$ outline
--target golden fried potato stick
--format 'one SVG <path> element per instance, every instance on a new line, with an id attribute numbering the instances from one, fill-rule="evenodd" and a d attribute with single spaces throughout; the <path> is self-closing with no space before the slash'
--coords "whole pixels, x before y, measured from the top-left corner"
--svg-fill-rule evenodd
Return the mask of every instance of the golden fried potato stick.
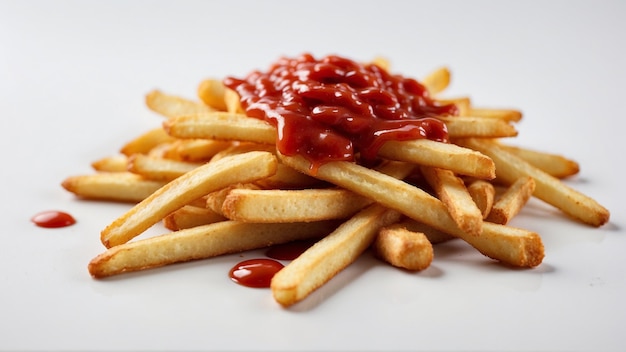
<path id="1" fill-rule="evenodd" d="M 210 193 L 205 197 L 205 207 L 222 216 L 225 214 L 222 212 L 222 208 L 224 201 L 230 192 L 235 189 L 245 189 L 258 190 L 261 188 L 255 183 L 236 183 Z"/>
<path id="2" fill-rule="evenodd" d="M 482 215 L 483 219 L 486 219 L 492 208 L 495 200 L 496 191 L 494 186 L 492 183 L 482 180 L 472 180 L 466 187 L 470 195 L 474 202 L 480 210 Z"/>
<path id="3" fill-rule="evenodd" d="M 81 198 L 96 200 L 101 200 L 122 202 L 137 203 L 148 197 L 160 188 L 164 186 L 167 182 L 161 181 L 149 180 L 139 175 L 128 172 L 99 172 L 94 174 L 86 175 L 71 176 L 65 179 L 62 183 L 63 188 Z"/>
<path id="4" fill-rule="evenodd" d="M 215 110 L 203 103 L 194 101 L 180 97 L 166 94 L 159 90 L 153 90 L 146 95 L 145 101 L 148 108 L 157 113 L 165 117 L 170 118 L 186 115 L 188 115 L 209 112 Z"/>
<path id="5" fill-rule="evenodd" d="M 227 111 L 227 107 L 225 99 L 225 92 L 226 88 L 221 80 L 217 79 L 210 78 L 202 81 L 199 85 L 197 90 L 197 94 L 200 100 L 210 107 L 216 110 L 221 111 Z"/>
<path id="6" fill-rule="evenodd" d="M 373 251 L 376 256 L 394 266 L 412 271 L 420 271 L 426 269 L 431 263 L 433 259 L 433 246 L 424 233 L 411 231 L 400 225 L 397 224 L 381 228 L 372 245 Z"/>
<path id="7" fill-rule="evenodd" d="M 238 188 L 230 191 L 225 198 L 222 207 L 222 213 L 229 219 L 245 222 L 268 223 L 295 222 L 306 222 L 348 218 L 363 208 L 374 202 L 370 199 L 340 188 L 324 189 L 280 190 L 275 189 L 269 190 L 258 190 Z"/>
<path id="8" fill-rule="evenodd" d="M 277 161 L 275 156 L 266 152 L 250 152 L 221 159 L 215 162 L 209 162 L 175 179 L 153 193 L 110 224 L 101 233 L 101 241 L 108 248 L 125 243 L 140 234 L 172 212 L 200 197 L 231 184 L 249 182 L 269 176 L 275 172 Z"/>
<path id="9" fill-rule="evenodd" d="M 465 232 L 472 235 L 479 235 L 482 230 L 483 217 L 481 212 L 472 198 L 463 181 L 450 170 L 428 167 L 425 166 L 420 168 L 422 174 L 444 205 L 455 222 L 460 229 Z"/>
<path id="10" fill-rule="evenodd" d="M 240 114 L 244 113 L 244 111 L 240 104 L 240 98 L 237 92 L 229 88 L 225 88 L 224 94 L 224 98 L 226 107 L 226 111 L 230 113 L 236 113 Z"/>
<path id="11" fill-rule="evenodd" d="M 166 133 L 166 131 L 160 127 L 151 129 L 128 142 L 121 148 L 120 152 L 125 155 L 128 156 L 135 154 L 147 154 L 155 147 L 162 144 L 174 141 L 175 139 Z"/>
<path id="12" fill-rule="evenodd" d="M 128 158 L 128 171 L 141 175 L 148 179 L 155 180 L 170 181 L 202 165 L 201 163 L 194 163 L 167 159 L 154 157 L 143 154 L 135 154 Z"/>
<path id="13" fill-rule="evenodd" d="M 478 150 L 492 158 L 496 165 L 498 179 L 511 184 L 520 177 L 529 176 L 533 178 L 536 186 L 533 195 L 549 204 L 554 206 L 573 218 L 592 226 L 598 227 L 608 222 L 610 215 L 609 211 L 592 198 L 568 186 L 560 180 L 533 166 L 490 140 L 474 139 L 464 139 L 459 142 L 470 148 Z"/>
<path id="14" fill-rule="evenodd" d="M 243 223 L 232 221 L 223 221 L 216 223 L 189 228 L 174 232 L 122 244 L 108 249 L 91 260 L 88 266 L 89 273 L 95 278 L 102 278 L 114 275 L 159 267 L 171 264 L 207 258 L 280 244 L 292 241 L 319 238 L 325 236 L 336 228 L 337 221 L 302 223 L 264 224 Z"/>
<path id="15" fill-rule="evenodd" d="M 271 289 L 275 300 L 283 306 L 290 306 L 300 301 L 334 277 L 342 270 L 355 261 L 372 243 L 379 229 L 398 221 L 401 215 L 396 211 L 387 209 L 379 204 L 374 204 L 361 211 L 345 222 L 330 234 L 319 241 L 282 269 L 274 276 L 271 282 Z"/>
<path id="16" fill-rule="evenodd" d="M 486 256 L 513 266 L 524 267 L 533 267 L 540 264 L 544 255 L 543 244 L 539 235 L 530 231 L 519 229 L 510 228 L 506 226 L 483 222 L 482 231 L 479 235 L 471 235 L 459 229 L 441 201 L 422 190 L 405 182 L 350 162 L 335 161 L 326 163 L 317 169 L 316 177 L 375 200 L 386 207 L 397 210 L 409 217 L 460 238 L 469 243 Z M 286 156 L 278 154 L 282 162 L 302 172 L 311 173 L 310 163 L 301 156 Z"/>
<path id="17" fill-rule="evenodd" d="M 488 138 L 511 137 L 517 136 L 518 132 L 514 126 L 503 120 L 485 117 L 457 116 L 452 117 L 438 117 L 446 124 L 449 136 L 452 138 L 466 138 L 473 137 Z"/>
<path id="18" fill-rule="evenodd" d="M 424 85 L 431 96 L 434 96 L 443 91 L 447 88 L 450 82 L 451 78 L 451 73 L 447 67 L 441 67 L 426 75 L 420 82 Z"/>
<path id="19" fill-rule="evenodd" d="M 486 220 L 495 223 L 502 224 L 506 224 L 521 211 L 523 207 L 531 197 L 535 189 L 535 183 L 532 177 L 519 177 L 515 182 L 508 187 L 505 191 L 495 202 Z"/>
<path id="20" fill-rule="evenodd" d="M 181 208 L 167 215 L 163 220 L 164 227 L 172 231 L 176 231 L 184 229 L 213 223 L 227 220 L 225 217 L 207 208 L 190 205 L 186 205 Z"/>
<path id="21" fill-rule="evenodd" d="M 207 139 L 180 139 L 172 142 L 164 152 L 163 157 L 168 159 L 192 162 L 204 162 L 209 160 L 219 152 L 229 147 L 233 142 Z"/>
<path id="22" fill-rule="evenodd" d="M 575 161 L 560 155 L 514 146 L 507 145 L 500 143 L 500 147 L 517 156 L 523 159 L 532 165 L 557 178 L 561 179 L 572 176 L 578 173 L 580 170 L 579 164 Z"/>
<path id="23" fill-rule="evenodd" d="M 520 111 L 511 109 L 504 109 L 482 108 L 472 107 L 467 111 L 467 115 L 470 116 L 489 118 L 497 119 L 509 122 L 519 122 L 522 118 L 522 114 Z"/>
<path id="24" fill-rule="evenodd" d="M 123 155 L 116 155 L 102 158 L 95 161 L 91 163 L 92 168 L 97 171 L 106 172 L 122 172 L 127 171 L 128 156 Z"/>

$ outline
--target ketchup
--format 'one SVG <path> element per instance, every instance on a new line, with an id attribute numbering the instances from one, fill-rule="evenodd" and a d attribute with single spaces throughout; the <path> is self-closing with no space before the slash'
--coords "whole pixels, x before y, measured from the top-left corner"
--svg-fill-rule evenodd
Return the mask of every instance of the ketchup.
<path id="1" fill-rule="evenodd" d="M 301 155 L 311 162 L 313 171 L 327 161 L 373 161 L 379 149 L 386 141 L 393 140 L 401 141 L 424 138 L 448 143 L 447 127 L 437 116 L 458 115 L 458 108 L 453 104 L 442 105 L 430 98 L 426 88 L 416 80 L 397 75 L 393 75 L 375 64 L 360 64 L 343 57 L 331 55 L 318 60 L 308 53 L 296 58 L 281 58 L 265 72 L 255 71 L 243 79 L 229 77 L 224 80 L 224 84 L 238 93 L 241 104 L 248 116 L 265 120 L 277 128 L 277 149 L 286 156 Z"/>
<path id="2" fill-rule="evenodd" d="M 265 288 L 270 287 L 272 277 L 285 266 L 277 261 L 270 259 L 261 259 L 251 259 L 240 262 L 231 269 L 229 273 L 230 278 L 235 282 L 244 286 L 256 288 Z"/>
<path id="3" fill-rule="evenodd" d="M 64 227 L 72 225 L 76 223 L 76 221 L 73 216 L 65 212 L 52 210 L 53 211 L 47 211 L 41 212 L 33 216 L 30 220 L 38 226 L 46 228 L 55 228 Z"/>

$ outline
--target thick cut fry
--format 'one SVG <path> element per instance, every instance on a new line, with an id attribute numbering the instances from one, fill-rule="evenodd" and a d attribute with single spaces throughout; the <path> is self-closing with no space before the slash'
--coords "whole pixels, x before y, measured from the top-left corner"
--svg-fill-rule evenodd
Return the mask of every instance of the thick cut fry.
<path id="1" fill-rule="evenodd" d="M 162 125 L 169 135 L 179 138 L 200 138 L 224 140 L 235 140 L 269 144 L 274 144 L 276 140 L 276 129 L 266 122 L 259 119 L 246 117 L 245 115 L 225 112 L 213 112 L 213 113 L 190 115 L 164 121 Z"/>
<path id="2" fill-rule="evenodd" d="M 139 175 L 128 172 L 100 172 L 95 174 L 87 175 L 72 176 L 67 178 L 62 182 L 62 186 L 68 191 L 74 193 L 76 196 L 87 199 L 137 203 L 148 197 L 157 190 L 165 185 L 165 182 L 159 181 L 149 180 Z"/>
<path id="3" fill-rule="evenodd" d="M 153 90 L 146 95 L 146 105 L 153 111 L 168 118 L 172 118 L 180 116 L 198 114 L 213 111 L 213 109 L 203 103 L 194 101 L 180 97 L 166 94 L 158 90 Z"/>
<path id="4" fill-rule="evenodd" d="M 535 190 L 535 183 L 532 177 L 520 177 L 496 200 L 487 218 L 488 221 L 500 224 L 506 224 L 515 216 L 516 216 L 530 198 Z"/>
<path id="5" fill-rule="evenodd" d="M 224 98 L 226 107 L 226 111 L 230 113 L 236 113 L 240 114 L 244 112 L 243 108 L 241 107 L 240 102 L 239 96 L 234 90 L 227 88 L 225 88 L 224 94 Z"/>
<path id="6" fill-rule="evenodd" d="M 170 181 L 202 165 L 202 164 L 153 157 L 142 154 L 134 154 L 128 160 L 128 171 L 141 175 L 148 179 L 155 180 Z"/>
<path id="7" fill-rule="evenodd" d="M 465 186 L 464 182 L 452 172 L 450 170 L 428 167 L 421 167 L 422 174 L 440 199 L 459 228 L 466 233 L 473 235 L 478 235 L 482 230 L 483 217 L 481 212 L 472 198 Z"/>
<path id="8" fill-rule="evenodd" d="M 135 154 L 145 154 L 149 153 L 152 149 L 159 145 L 170 142 L 171 142 L 175 139 L 168 135 L 163 128 L 154 128 L 144 133 L 132 140 L 127 143 L 121 148 L 120 152 L 125 155 L 128 156 Z"/>
<path id="9" fill-rule="evenodd" d="M 495 166 L 490 158 L 480 153 L 470 149 L 461 147 L 454 144 L 442 143 L 425 139 L 419 139 L 410 141 L 389 141 L 384 144 L 379 151 L 379 155 L 389 159 L 408 162 L 450 170 L 458 174 L 477 177 L 483 179 L 493 179 L 495 176 Z"/>
<path id="10" fill-rule="evenodd" d="M 521 158 L 536 167 L 553 176 L 554 177 L 562 179 L 577 174 L 580 170 L 579 165 L 576 161 L 566 158 L 560 155 L 533 150 L 516 146 L 511 146 L 500 143 L 500 147 Z"/>
<path id="11" fill-rule="evenodd" d="M 114 221 L 101 232 L 101 241 L 108 248 L 127 242 L 141 233 L 162 219 L 170 213 L 198 198 L 218 189 L 225 187 L 231 184 L 249 182 L 272 175 L 276 169 L 276 157 L 270 153 L 264 152 L 252 152 L 221 159 L 215 162 L 210 162 L 199 167 L 170 182 L 155 192 Z"/>
<path id="12" fill-rule="evenodd" d="M 266 222 L 272 223 L 291 222 L 305 222 L 348 218 L 374 201 L 343 189 L 316 189 L 294 190 L 253 190 L 252 189 L 232 189 L 225 198 L 222 207 L 222 212 L 228 219 L 246 222 L 255 222 L 259 223 Z"/>
<path id="13" fill-rule="evenodd" d="M 235 189 L 246 189 L 257 190 L 261 188 L 255 183 L 240 183 L 236 184 L 233 184 L 213 192 L 209 193 L 206 197 L 205 204 L 206 208 L 210 209 L 216 213 L 224 216 L 222 209 L 224 201 L 230 192 Z"/>
<path id="14" fill-rule="evenodd" d="M 126 243 L 111 248 L 92 259 L 88 266 L 89 273 L 96 278 L 101 278 L 124 273 L 159 267 L 170 264 L 213 257 L 225 254 L 234 253 L 299 240 L 318 238 L 325 236 L 336 228 L 337 223 L 332 221 L 324 222 L 272 224 L 261 224 L 243 223 L 232 221 L 224 221 L 206 225 L 199 226 L 149 238 Z"/>
<path id="15" fill-rule="evenodd" d="M 124 155 L 116 155 L 102 158 L 91 163 L 91 165 L 94 170 L 102 172 L 122 172 L 127 170 L 128 157 Z"/>
<path id="16" fill-rule="evenodd" d="M 227 111 L 227 107 L 225 99 L 225 92 L 226 88 L 221 80 L 215 79 L 204 79 L 200 84 L 197 90 L 197 94 L 200 100 L 210 107 L 216 110 L 221 111 Z"/>
<path id="17" fill-rule="evenodd" d="M 396 267 L 414 271 L 418 271 L 426 269 L 431 263 L 433 259 L 433 246 L 424 233 L 410 231 L 400 225 L 391 225 L 380 230 L 372 246 L 374 252 L 376 256 Z"/>
<path id="18" fill-rule="evenodd" d="M 495 200 L 495 188 L 492 183 L 482 180 L 474 180 L 467 185 L 467 189 L 476 206 L 480 209 L 483 219 L 486 219 L 492 208 Z"/>
<path id="19" fill-rule="evenodd" d="M 399 211 L 407 216 L 431 226 L 441 231 L 448 233 L 465 240 L 486 256 L 510 265 L 521 267 L 533 267 L 539 265 L 543 259 L 544 254 L 542 241 L 538 234 L 526 230 L 503 227 L 493 227 L 496 225 L 483 222 L 482 231 L 478 236 L 470 235 L 459 229 L 441 201 L 422 190 L 405 182 L 353 163 L 337 161 L 324 164 L 317 171 L 316 177 L 320 178 L 344 188 L 375 200 L 385 206 Z M 300 156 L 291 157 L 278 154 L 282 162 L 302 172 L 311 172 L 310 163 Z"/>
<path id="20" fill-rule="evenodd" d="M 465 139 L 460 142 L 471 148 L 478 150 L 492 158 L 496 164 L 497 170 L 497 178 L 511 184 L 520 177 L 531 176 L 535 182 L 534 196 L 559 209 L 569 216 L 592 226 L 599 227 L 609 221 L 610 212 L 595 200 L 568 186 L 558 179 L 535 167 L 489 140 L 473 139 Z"/>
<path id="21" fill-rule="evenodd" d="M 446 67 L 441 67 L 431 72 L 422 79 L 422 83 L 426 88 L 430 95 L 435 95 L 445 90 L 448 86 L 450 82 L 451 75 L 449 69 Z"/>
<path id="22" fill-rule="evenodd" d="M 377 204 L 373 204 L 355 215 L 330 234 L 312 246 L 276 274 L 271 281 L 271 288 L 275 300 L 283 306 L 290 306 L 300 301 L 334 277 L 342 270 L 356 260 L 372 243 L 378 231 L 382 227 L 387 226 L 399 220 L 400 216 L 398 212 L 387 209 Z"/>
<path id="23" fill-rule="evenodd" d="M 180 139 L 171 143 L 169 148 L 164 152 L 163 157 L 170 159 L 191 162 L 204 162 L 209 160 L 219 152 L 229 147 L 232 143 L 229 141 L 222 141 L 206 139 Z"/>
<path id="24" fill-rule="evenodd" d="M 164 227 L 170 230 L 175 231 L 198 226 L 204 225 L 227 220 L 225 217 L 207 208 L 190 205 L 186 205 L 181 208 L 167 215 L 163 220 Z"/>
<path id="25" fill-rule="evenodd" d="M 519 110 L 505 109 L 495 109 L 481 108 L 471 107 L 468 112 L 467 111 L 468 116 L 472 116 L 490 118 L 498 119 L 509 122 L 519 122 L 522 118 L 522 114 Z"/>
<path id="26" fill-rule="evenodd" d="M 518 132 L 514 126 L 503 120 L 483 117 L 459 116 L 453 117 L 440 117 L 440 119 L 444 121 L 447 127 L 449 135 L 451 139 L 460 138 L 467 138 L 472 137 L 487 138 L 510 137 L 517 136 Z"/>

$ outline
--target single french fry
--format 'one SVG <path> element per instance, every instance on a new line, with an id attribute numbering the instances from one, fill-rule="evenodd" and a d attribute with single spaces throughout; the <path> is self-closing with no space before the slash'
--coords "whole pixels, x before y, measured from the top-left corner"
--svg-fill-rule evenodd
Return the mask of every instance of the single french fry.
<path id="1" fill-rule="evenodd" d="M 235 91 L 228 88 L 225 88 L 224 93 L 224 99 L 226 107 L 226 111 L 230 113 L 244 113 L 244 111 L 240 104 L 240 100 L 239 96 Z"/>
<path id="2" fill-rule="evenodd" d="M 482 230 L 483 217 L 481 212 L 469 193 L 463 181 L 450 170 L 428 167 L 421 167 L 422 174 L 440 199 L 459 228 L 466 233 L 473 235 L 478 235 Z"/>
<path id="3" fill-rule="evenodd" d="M 451 117 L 440 117 L 440 119 L 444 121 L 447 127 L 449 135 L 451 139 L 460 138 L 467 138 L 471 137 L 488 138 L 511 137 L 517 136 L 518 132 L 514 126 L 504 120 L 485 117 L 461 116 L 455 116 Z"/>
<path id="4" fill-rule="evenodd" d="M 268 223 L 295 222 L 306 222 L 348 218 L 374 201 L 346 190 L 337 188 L 327 189 L 279 190 L 255 190 L 238 188 L 230 191 L 225 198 L 222 207 L 222 212 L 228 219 L 246 222 Z"/>
<path id="5" fill-rule="evenodd" d="M 135 154 L 146 154 L 150 152 L 153 148 L 164 143 L 171 142 L 175 139 L 166 133 L 164 129 L 159 127 L 151 129 L 132 140 L 128 142 L 121 148 L 120 152 L 125 155 L 128 156 Z"/>
<path id="6" fill-rule="evenodd" d="M 206 208 L 207 208 L 218 214 L 224 216 L 222 209 L 225 200 L 227 196 L 232 190 L 237 189 L 246 189 L 257 190 L 261 188 L 255 183 L 236 183 L 210 193 L 206 196 L 205 203 Z"/>
<path id="7" fill-rule="evenodd" d="M 516 146 L 505 145 L 500 142 L 500 147 L 530 163 L 532 165 L 557 178 L 561 179 L 572 176 L 578 173 L 580 169 L 579 164 L 575 161 L 560 155 L 556 154 L 533 150 Z"/>
<path id="8" fill-rule="evenodd" d="M 142 154 L 135 154 L 128 158 L 128 171 L 141 175 L 148 179 L 155 180 L 170 181 L 202 165 L 201 163 L 194 163 L 153 157 Z"/>
<path id="9" fill-rule="evenodd" d="M 175 179 L 153 193 L 110 224 L 101 233 L 101 241 L 108 248 L 127 242 L 141 233 L 162 219 L 173 211 L 208 193 L 227 186 L 231 184 L 249 182 L 272 175 L 276 169 L 276 157 L 270 153 L 264 152 L 252 152 L 221 159 L 215 162 L 209 162 Z"/>
<path id="10" fill-rule="evenodd" d="M 113 156 L 105 157 L 92 162 L 91 166 L 94 170 L 102 172 L 122 172 L 127 171 L 128 156 L 123 155 L 117 155 Z"/>
<path id="11" fill-rule="evenodd" d="M 493 184 L 489 182 L 482 180 L 474 180 L 469 183 L 466 187 L 471 197 L 478 208 L 481 212 L 483 219 L 486 219 L 492 208 L 495 200 L 495 196 L 496 192 Z"/>
<path id="12" fill-rule="evenodd" d="M 227 107 L 225 97 L 225 92 L 226 88 L 221 80 L 209 78 L 202 81 L 199 85 L 197 90 L 197 94 L 200 100 L 210 107 L 218 111 L 227 111 Z"/>
<path id="13" fill-rule="evenodd" d="M 498 119 L 509 122 L 519 122 L 522 118 L 522 114 L 520 111 L 511 109 L 504 109 L 482 108 L 472 107 L 467 112 L 468 116 L 491 118 Z"/>
<path id="14" fill-rule="evenodd" d="M 204 162 L 209 160 L 219 152 L 230 147 L 232 143 L 228 141 L 222 141 L 207 139 L 180 139 L 171 143 L 169 148 L 164 152 L 163 157 L 168 159 L 192 162 Z"/>
<path id="15" fill-rule="evenodd" d="M 154 268 L 176 263 L 207 258 L 254 249 L 267 247 L 271 245 L 284 243 L 292 241 L 319 238 L 325 236 L 336 228 L 337 222 L 330 221 L 324 222 L 269 224 L 256 224 L 231 221 L 224 221 L 185 229 L 174 232 L 122 244 L 108 249 L 91 260 L 88 266 L 89 273 L 95 278 L 101 278 L 136 271 Z"/>
<path id="16" fill-rule="evenodd" d="M 448 86 L 450 82 L 451 75 L 449 69 L 446 67 L 441 67 L 431 72 L 422 79 L 421 83 L 426 87 L 428 92 L 433 96 L 445 90 Z"/>
<path id="17" fill-rule="evenodd" d="M 153 90 L 146 95 L 146 105 L 153 111 L 165 117 L 170 118 L 187 115 L 202 113 L 213 111 L 213 109 L 205 104 L 180 97 L 166 94 L 159 90 Z"/>
<path id="18" fill-rule="evenodd" d="M 400 225 L 392 225 L 381 228 L 372 245 L 373 250 L 376 256 L 394 266 L 412 271 L 418 271 L 426 269 L 431 263 L 433 259 L 433 246 L 424 233 L 418 232 L 413 232 Z"/>
<path id="19" fill-rule="evenodd" d="M 532 195 L 535 189 L 535 183 L 533 178 L 527 176 L 518 178 L 514 183 L 509 186 L 506 190 L 495 202 L 487 218 L 488 221 L 500 224 L 507 224 L 513 217 L 517 215 Z"/>
<path id="20" fill-rule="evenodd" d="M 165 185 L 165 182 L 159 181 L 149 180 L 139 175 L 128 172 L 100 172 L 94 174 L 73 176 L 66 178 L 62 183 L 63 188 L 81 198 L 100 200 L 135 203 L 139 202 L 148 197 L 157 190 Z"/>
<path id="21" fill-rule="evenodd" d="M 186 205 L 166 216 L 163 220 L 164 227 L 172 231 L 175 231 L 218 222 L 227 220 L 225 217 L 207 208 L 190 205 Z"/>
<path id="22" fill-rule="evenodd" d="M 531 231 L 503 227 L 485 226 L 489 223 L 483 222 L 482 231 L 479 235 L 470 235 L 460 229 L 456 224 L 441 201 L 422 190 L 405 182 L 353 163 L 340 161 L 333 161 L 320 166 L 317 171 L 316 177 L 375 200 L 386 207 L 400 211 L 407 216 L 462 239 L 469 243 L 486 256 L 513 266 L 524 267 L 533 267 L 539 265 L 543 259 L 543 244 L 539 235 Z M 310 163 L 301 156 L 286 156 L 278 154 L 282 162 L 302 172 L 311 172 Z"/>
<path id="23" fill-rule="evenodd" d="M 255 181 L 256 184 L 266 189 L 298 189 L 321 186 L 322 182 L 315 178 L 296 171 L 280 163 L 277 166 L 276 173 L 269 177 Z"/>
<path id="24" fill-rule="evenodd" d="M 466 139 L 461 141 L 462 144 L 477 150 L 491 157 L 496 164 L 498 179 L 511 184 L 520 177 L 531 176 L 535 182 L 534 196 L 554 206 L 573 218 L 592 226 L 598 227 L 608 222 L 610 215 L 609 211 L 592 198 L 568 186 L 564 183 L 506 150 L 490 140 L 476 139 Z"/>
<path id="25" fill-rule="evenodd" d="M 377 204 L 373 204 L 361 211 L 345 222 L 330 234 L 319 241 L 287 265 L 274 276 L 271 282 L 271 290 L 276 301 L 284 306 L 290 306 L 300 301 L 334 277 L 342 270 L 356 260 L 372 243 L 377 233 L 380 228 L 391 224 L 399 220 L 400 214 Z"/>

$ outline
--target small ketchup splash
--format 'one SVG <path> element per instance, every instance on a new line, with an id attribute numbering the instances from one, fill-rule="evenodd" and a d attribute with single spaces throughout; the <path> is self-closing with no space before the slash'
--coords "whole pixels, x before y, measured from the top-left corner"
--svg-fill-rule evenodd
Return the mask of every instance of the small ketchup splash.
<path id="1" fill-rule="evenodd" d="M 233 281 L 244 286 L 256 288 L 266 288 L 270 287 L 272 277 L 285 266 L 277 261 L 270 259 L 249 259 L 241 262 L 237 264 L 230 270 L 229 275 Z"/>
<path id="2" fill-rule="evenodd" d="M 30 220 L 38 226 L 46 228 L 57 228 L 64 227 L 72 225 L 76 223 L 76 221 L 73 216 L 65 212 L 53 210 L 48 211 L 44 211 L 37 214 L 32 217 Z"/>
<path id="3" fill-rule="evenodd" d="M 303 240 L 299 241 L 295 241 L 270 247 L 265 253 L 268 257 L 279 260 L 291 260 L 295 259 L 299 256 L 304 252 L 316 242 L 316 240 Z"/>

